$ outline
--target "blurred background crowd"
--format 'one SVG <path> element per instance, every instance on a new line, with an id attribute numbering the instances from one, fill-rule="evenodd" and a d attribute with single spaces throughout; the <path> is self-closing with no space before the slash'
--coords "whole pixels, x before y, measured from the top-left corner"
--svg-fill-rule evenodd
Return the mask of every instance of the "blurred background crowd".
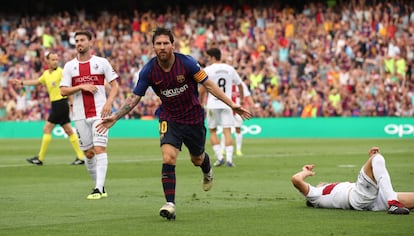
<path id="1" fill-rule="evenodd" d="M 78 8 L 74 5 L 66 10 L 54 8 L 47 12 L 47 5 L 39 6 L 42 10 L 11 14 L 0 13 L 0 120 L 31 121 L 46 119 L 50 105 L 45 87 L 12 85 L 8 80 L 15 77 L 22 80 L 37 79 L 46 68 L 45 53 L 52 51 L 59 53 L 62 66 L 76 55 L 74 34 L 77 30 L 84 29 L 92 31 L 95 35 L 94 54 L 105 57 L 113 64 L 120 76 L 121 91 L 114 105 L 116 111 L 135 86 L 138 71 L 153 55 L 151 39 L 153 29 L 158 26 L 171 28 L 176 38 L 176 52 L 192 55 L 204 66 L 206 48 L 215 47 L 221 48 L 223 62 L 233 65 L 251 91 L 254 103 L 249 107 L 255 117 L 342 117 L 387 116 L 405 117 L 414 115 L 414 2 L 401 0 L 392 1 L 344 0 L 331 1 L 292 1 L 291 5 L 277 1 L 235 1 L 225 2 L 204 1 L 202 5 L 192 5 L 179 0 L 174 4 L 170 1 L 158 2 L 163 6 L 141 9 L 134 4 L 121 10 Z M 126 118 L 152 118 L 160 100 L 149 91 L 141 102 Z"/>

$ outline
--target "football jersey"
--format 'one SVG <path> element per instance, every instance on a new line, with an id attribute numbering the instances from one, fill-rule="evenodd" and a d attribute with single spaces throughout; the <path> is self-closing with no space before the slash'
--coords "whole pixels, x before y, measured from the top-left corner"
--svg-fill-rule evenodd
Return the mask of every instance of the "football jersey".
<path id="1" fill-rule="evenodd" d="M 171 121 L 182 124 L 199 124 L 204 122 L 204 111 L 198 99 L 198 83 L 202 83 L 208 78 L 206 73 L 200 67 L 196 60 L 190 56 L 184 55 L 180 53 L 174 53 L 175 57 L 174 63 L 169 72 L 166 72 L 159 66 L 155 57 L 150 60 L 140 71 L 138 81 L 133 93 L 139 96 L 144 96 L 149 86 L 151 86 L 153 90 L 161 100 L 162 103 L 159 109 L 159 120 Z"/>
<path id="2" fill-rule="evenodd" d="M 62 68 L 58 67 L 55 69 L 51 73 L 49 69 L 44 71 L 40 78 L 38 80 L 40 83 L 45 85 L 47 89 L 49 96 L 51 102 L 60 100 L 67 97 L 62 96 L 60 92 L 60 88 L 59 88 L 62 77 Z"/>
<path id="3" fill-rule="evenodd" d="M 108 60 L 104 58 L 96 56 L 92 56 L 88 61 L 80 62 L 76 58 L 66 63 L 63 69 L 63 77 L 60 86 L 73 87 L 82 84 L 94 84 L 98 90 L 95 94 L 85 91 L 79 91 L 73 94 L 73 120 L 77 120 L 95 117 L 100 117 L 102 109 L 107 99 L 105 88 L 105 82 L 108 83 L 118 78 L 118 74 L 114 70 Z"/>
<path id="4" fill-rule="evenodd" d="M 242 82 L 240 77 L 235 69 L 231 66 L 227 64 L 221 63 L 215 63 L 208 66 L 204 69 L 208 76 L 210 80 L 217 84 L 219 88 L 221 88 L 228 98 L 232 98 L 232 85 L 238 85 Z M 230 107 L 210 93 L 208 93 L 207 101 L 206 106 L 209 109 L 231 109 Z"/>
<path id="5" fill-rule="evenodd" d="M 346 209 L 350 209 L 350 206 L 348 198 L 350 189 L 355 185 L 355 183 L 347 182 L 340 182 L 338 183 L 333 183 L 318 187 L 315 187 L 309 184 L 309 192 L 306 198 L 312 203 L 314 207 L 319 208 L 329 208 Z"/>

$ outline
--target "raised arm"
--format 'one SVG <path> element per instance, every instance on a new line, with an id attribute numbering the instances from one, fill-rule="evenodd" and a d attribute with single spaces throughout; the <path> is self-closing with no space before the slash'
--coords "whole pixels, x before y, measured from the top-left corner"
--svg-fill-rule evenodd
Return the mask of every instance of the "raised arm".
<path id="1" fill-rule="evenodd" d="M 313 172 L 314 165 L 313 164 L 309 164 L 304 166 L 303 166 L 301 171 L 293 175 L 291 179 L 292 183 L 302 194 L 306 196 L 308 194 L 309 190 L 309 183 L 305 182 L 305 179 L 310 176 L 312 176 L 316 173 Z"/>

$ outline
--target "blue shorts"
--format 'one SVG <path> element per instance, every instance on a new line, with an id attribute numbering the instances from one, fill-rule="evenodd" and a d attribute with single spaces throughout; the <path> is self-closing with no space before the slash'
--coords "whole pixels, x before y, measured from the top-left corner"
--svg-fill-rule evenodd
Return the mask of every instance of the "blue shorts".
<path id="1" fill-rule="evenodd" d="M 160 147 L 164 144 L 170 144 L 172 145 L 181 151 L 182 144 L 184 144 L 192 155 L 197 156 L 201 155 L 205 150 L 206 134 L 206 129 L 203 123 L 195 125 L 181 124 L 169 121 L 159 121 L 160 143 Z"/>

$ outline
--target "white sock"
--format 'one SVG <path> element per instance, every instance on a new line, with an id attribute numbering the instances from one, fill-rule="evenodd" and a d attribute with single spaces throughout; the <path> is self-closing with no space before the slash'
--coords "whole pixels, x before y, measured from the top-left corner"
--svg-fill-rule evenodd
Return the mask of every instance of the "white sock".
<path id="1" fill-rule="evenodd" d="M 235 136 L 236 145 L 236 149 L 237 151 L 241 151 L 242 147 L 242 141 L 243 137 L 242 133 L 236 133 Z"/>
<path id="2" fill-rule="evenodd" d="M 225 148 L 225 139 L 224 134 L 221 134 L 220 145 L 223 151 Z"/>
<path id="3" fill-rule="evenodd" d="M 385 164 L 385 160 L 381 154 L 376 154 L 372 161 L 373 174 L 378 186 L 384 194 L 387 200 L 388 201 L 393 200 L 397 200 L 397 195 L 392 186 L 390 176 L 386 168 Z"/>
<path id="4" fill-rule="evenodd" d="M 90 159 L 89 158 L 85 158 L 85 165 L 93 181 L 96 183 L 96 156 L 95 156 Z"/>
<path id="5" fill-rule="evenodd" d="M 222 148 L 221 148 L 220 144 L 215 144 L 217 145 L 213 145 L 213 147 L 212 147 L 215 154 L 218 160 L 222 160 L 223 158 Z"/>
<path id="6" fill-rule="evenodd" d="M 225 151 L 226 149 L 226 161 L 230 163 L 234 162 L 232 160 L 234 148 L 231 144 L 231 146 L 226 146 Z"/>
<path id="7" fill-rule="evenodd" d="M 106 175 L 107 171 L 108 163 L 107 153 L 103 153 L 95 155 L 96 159 L 96 171 L 97 169 L 96 178 L 96 187 L 94 188 L 98 188 L 101 193 L 103 192 L 103 188 L 105 184 Z"/>

